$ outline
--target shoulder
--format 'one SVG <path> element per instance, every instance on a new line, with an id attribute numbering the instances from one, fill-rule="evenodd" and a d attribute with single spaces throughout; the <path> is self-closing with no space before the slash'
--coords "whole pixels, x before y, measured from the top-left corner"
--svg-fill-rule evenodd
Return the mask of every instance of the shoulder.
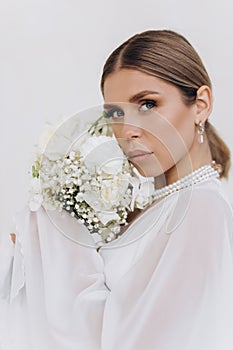
<path id="1" fill-rule="evenodd" d="M 215 179 L 207 181 L 195 186 L 191 189 L 183 191 L 174 198 L 172 211 L 171 212 L 168 225 L 170 231 L 174 231 L 176 229 L 200 232 L 204 230 L 206 232 L 221 230 L 226 226 L 229 231 L 233 231 L 233 214 L 232 207 L 227 197 L 224 192 L 220 181 Z"/>
<path id="2" fill-rule="evenodd" d="M 196 185 L 189 191 L 184 192 L 181 196 L 181 200 L 183 199 L 187 204 L 190 211 L 194 210 L 192 214 L 205 212 L 206 213 L 226 213 L 232 215 L 232 206 L 226 194 L 224 193 L 222 185 L 220 181 L 221 180 L 213 179 Z"/>
<path id="3" fill-rule="evenodd" d="M 194 188 L 191 194 L 190 203 L 190 210 L 195 209 L 194 212 L 198 214 L 205 213 L 205 215 L 217 215 L 218 219 L 220 216 L 225 217 L 233 218 L 232 205 L 224 191 L 220 180 L 214 179 L 203 183 L 199 185 Z"/>

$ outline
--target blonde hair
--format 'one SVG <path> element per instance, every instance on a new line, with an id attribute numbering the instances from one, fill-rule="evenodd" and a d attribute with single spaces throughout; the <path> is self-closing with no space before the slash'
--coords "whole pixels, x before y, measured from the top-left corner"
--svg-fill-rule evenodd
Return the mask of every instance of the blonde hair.
<path id="1" fill-rule="evenodd" d="M 135 69 L 154 76 L 161 78 L 177 87 L 181 91 L 185 104 L 191 104 L 195 102 L 197 90 L 203 85 L 207 85 L 212 90 L 212 86 L 210 78 L 198 54 L 189 42 L 182 35 L 170 30 L 149 30 L 133 36 L 114 50 L 105 63 L 101 80 L 101 89 L 103 93 L 105 79 L 112 73 L 123 68 Z M 222 166 L 222 170 L 221 177 L 227 177 L 230 166 L 230 151 L 226 144 L 220 137 L 213 126 L 206 120 L 205 127 L 212 157 L 216 162 Z"/>

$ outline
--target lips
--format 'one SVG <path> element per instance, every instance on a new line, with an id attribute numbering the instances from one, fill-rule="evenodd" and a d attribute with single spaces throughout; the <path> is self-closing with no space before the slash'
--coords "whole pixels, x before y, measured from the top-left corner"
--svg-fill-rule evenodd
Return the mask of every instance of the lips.
<path id="1" fill-rule="evenodd" d="M 135 150 L 127 153 L 127 158 L 130 160 L 140 158 L 142 158 L 150 155 L 154 153 L 153 152 L 149 152 L 148 150 L 148 152 L 140 150 Z"/>

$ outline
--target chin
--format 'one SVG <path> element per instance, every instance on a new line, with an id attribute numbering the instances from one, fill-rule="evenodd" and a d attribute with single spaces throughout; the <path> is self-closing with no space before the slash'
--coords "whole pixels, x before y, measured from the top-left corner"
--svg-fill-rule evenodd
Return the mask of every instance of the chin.
<path id="1" fill-rule="evenodd" d="M 137 169 L 141 176 L 146 177 L 158 177 L 162 175 L 164 175 L 164 173 L 163 169 L 160 168 L 162 167 L 153 167 L 139 166 L 138 164 L 132 163 L 135 168 Z"/>

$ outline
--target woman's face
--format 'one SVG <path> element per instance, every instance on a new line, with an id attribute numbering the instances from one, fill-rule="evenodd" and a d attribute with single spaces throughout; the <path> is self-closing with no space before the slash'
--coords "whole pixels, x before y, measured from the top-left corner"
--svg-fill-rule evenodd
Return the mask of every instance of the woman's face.
<path id="1" fill-rule="evenodd" d="M 109 75 L 105 81 L 104 88 L 105 110 L 112 124 L 114 133 L 120 145 L 130 161 L 132 162 L 142 175 L 156 177 L 172 168 L 187 157 L 194 141 L 195 137 L 195 104 L 188 106 L 184 104 L 181 93 L 175 86 L 161 79 L 133 69 L 122 69 Z"/>

